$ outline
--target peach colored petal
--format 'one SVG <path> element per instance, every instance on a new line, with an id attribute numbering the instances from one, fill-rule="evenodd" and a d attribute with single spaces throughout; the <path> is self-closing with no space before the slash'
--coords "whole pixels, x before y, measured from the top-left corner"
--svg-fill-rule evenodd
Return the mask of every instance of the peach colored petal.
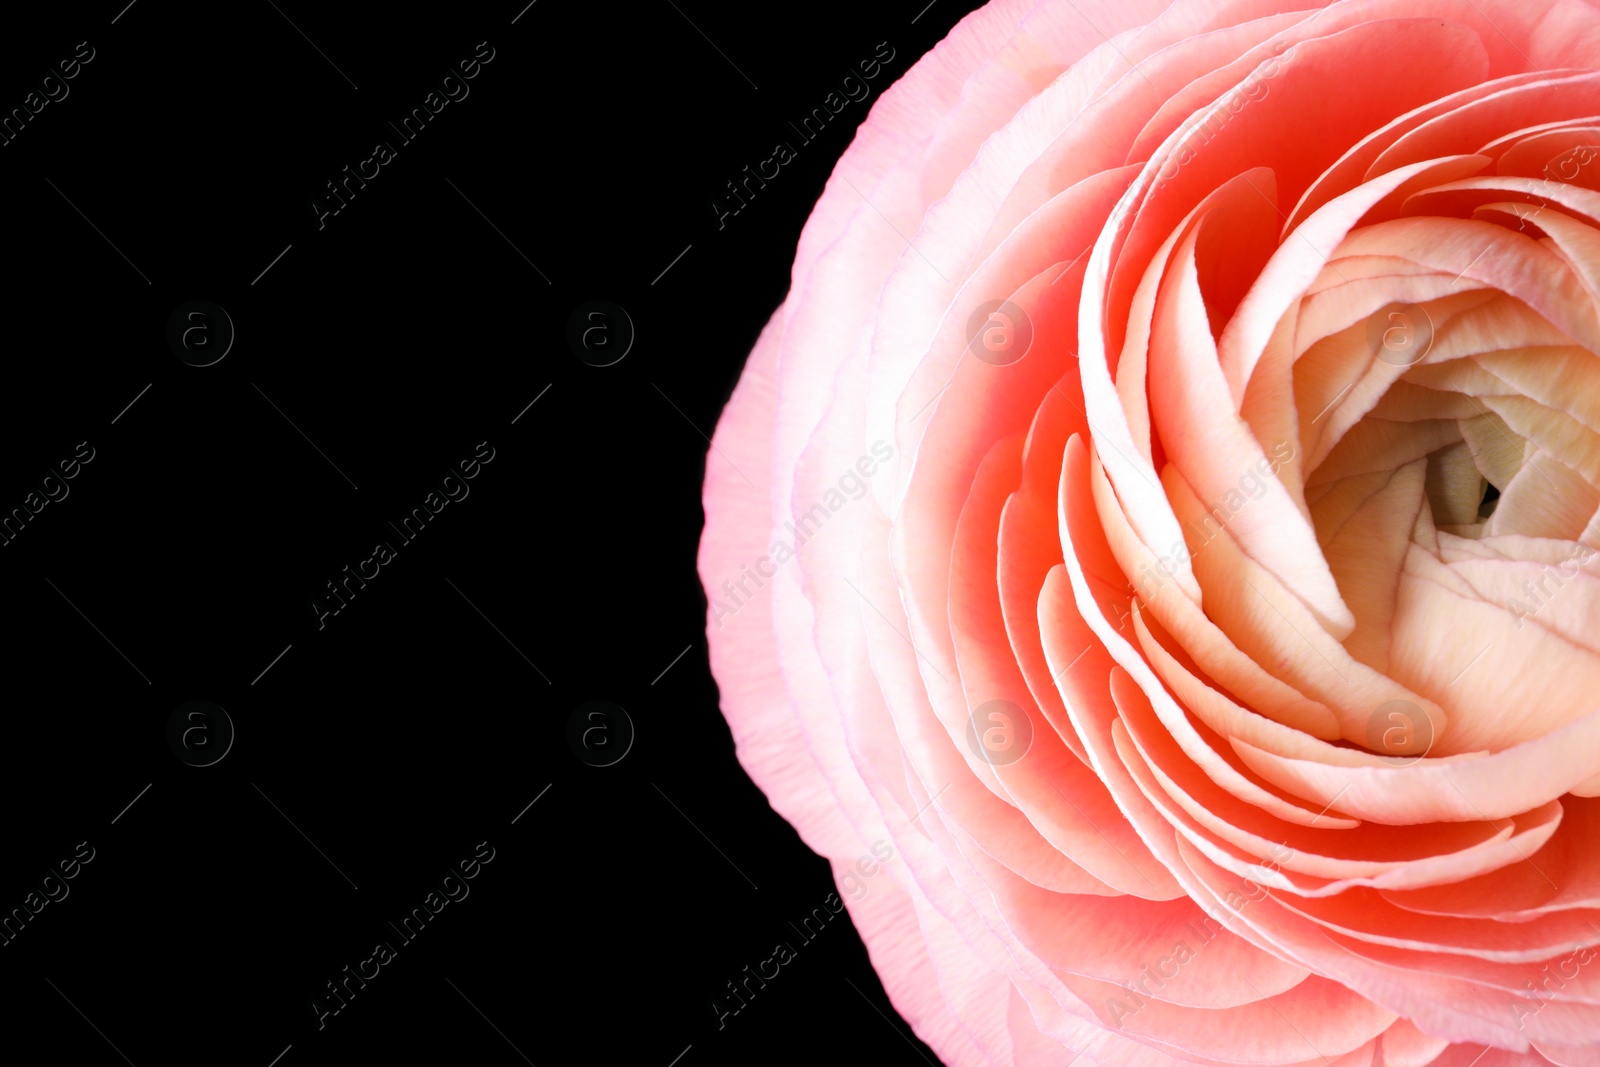
<path id="1" fill-rule="evenodd" d="M 1068 530 L 1073 515 L 1096 516 L 1105 525 L 1101 536 L 1108 541 L 1104 556 L 1088 568 L 1097 585 L 1091 592 L 1103 604 L 1128 605 L 1133 588 L 1124 575 L 1137 575 L 1139 596 L 1171 634 L 1205 672 L 1266 715 L 1315 737 L 1332 738 L 1339 736 L 1339 722 L 1330 707 L 1293 687 L 1287 680 L 1274 676 L 1238 647 L 1190 598 L 1162 577 L 1172 569 L 1168 557 L 1157 557 L 1133 537 L 1098 459 L 1086 454 L 1081 442 L 1071 443 L 1061 477 L 1063 540 L 1084 557 L 1090 552 L 1082 536 L 1074 537 Z M 1172 550 L 1175 554 L 1187 548 L 1181 539 Z M 1119 616 L 1131 608 L 1121 607 Z"/>
<path id="2" fill-rule="evenodd" d="M 1489 755 L 1449 759 L 1426 759 L 1410 766 L 1338 765 L 1330 761 L 1287 757 L 1235 737 L 1230 741 L 1248 765 L 1269 782 L 1308 799 L 1338 804 L 1339 810 L 1355 817 L 1398 825 L 1415 825 L 1437 820 L 1466 820 L 1509 817 L 1552 800 L 1595 774 L 1595 746 L 1600 745 L 1600 714 L 1598 710 L 1548 735 Z"/>
<path id="3" fill-rule="evenodd" d="M 1187 324 L 1206 323 L 1210 317 L 1199 283 L 1197 258 L 1200 239 L 1209 224 L 1249 227 L 1251 219 L 1270 227 L 1273 217 L 1260 192 L 1246 176 L 1220 187 L 1218 203 L 1180 243 L 1174 254 L 1174 267 L 1162 287 L 1155 311 L 1155 337 L 1150 356 L 1151 412 L 1179 447 L 1173 450 L 1173 463 L 1197 495 L 1214 509 L 1228 492 L 1237 492 L 1241 479 L 1259 469 L 1265 476 L 1270 463 L 1267 449 L 1240 420 L 1216 417 L 1232 400 L 1220 371 L 1215 345 L 1202 329 L 1187 328 Z M 1308 518 L 1275 478 L 1261 476 L 1262 498 L 1230 516 L 1229 534 L 1243 550 L 1303 601 L 1322 628 L 1342 638 L 1355 623 L 1325 562 L 1314 547 L 1315 535 Z"/>
<path id="4" fill-rule="evenodd" d="M 1425 122 L 1401 136 L 1373 162 L 1367 174 L 1371 176 L 1426 159 L 1475 151 L 1499 135 L 1527 124 L 1528 117 L 1535 114 L 1545 121 L 1575 118 L 1594 112 L 1600 105 L 1600 77 L 1590 70 L 1560 74 L 1509 86 L 1500 91 L 1474 100 Z"/>

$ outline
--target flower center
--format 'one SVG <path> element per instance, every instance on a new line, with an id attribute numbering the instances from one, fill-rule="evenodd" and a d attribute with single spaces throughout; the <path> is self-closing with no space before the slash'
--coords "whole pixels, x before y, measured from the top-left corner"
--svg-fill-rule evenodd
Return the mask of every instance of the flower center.
<path id="1" fill-rule="evenodd" d="M 1595 297 L 1600 261 L 1600 229 L 1579 212 L 1529 206 L 1499 190 L 1506 202 L 1469 204 L 1464 218 L 1391 218 L 1352 231 L 1292 312 L 1293 386 L 1299 425 L 1298 487 L 1336 581 L 1357 625 L 1342 641 L 1353 657 L 1440 705 L 1451 724 L 1432 754 L 1500 749 L 1547 732 L 1591 710 L 1600 681 L 1600 390 L 1600 326 Z M 1521 666 L 1537 662 L 1559 674 L 1529 709 Z"/>

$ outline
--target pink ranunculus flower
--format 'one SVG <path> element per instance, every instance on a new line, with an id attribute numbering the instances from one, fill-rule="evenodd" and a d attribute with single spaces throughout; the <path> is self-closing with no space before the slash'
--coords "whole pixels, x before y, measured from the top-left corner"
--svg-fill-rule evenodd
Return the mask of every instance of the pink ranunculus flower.
<path id="1" fill-rule="evenodd" d="M 893 1004 L 948 1064 L 1336 1064 L 1340 1067 L 1600 1066 L 1600 239 L 1600 5 L 1581 0 L 996 0 L 970 16 L 879 100 L 836 169 L 800 240 L 789 295 L 761 335 L 708 454 L 702 551 L 712 663 L 743 766 L 811 847 L 827 857 Z M 868 851 L 892 856 L 870 881 L 851 874 Z"/>

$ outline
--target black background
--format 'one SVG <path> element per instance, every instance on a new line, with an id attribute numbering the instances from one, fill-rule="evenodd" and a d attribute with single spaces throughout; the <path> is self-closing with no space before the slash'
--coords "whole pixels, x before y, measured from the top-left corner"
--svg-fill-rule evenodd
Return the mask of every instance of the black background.
<path id="1" fill-rule="evenodd" d="M 82 840 L 96 856 L 0 953 L 8 1040 L 80 1064 L 420 1062 L 681 1064 L 932 1060 L 891 1008 L 844 914 L 721 1030 L 710 1002 L 834 889 L 830 875 L 741 771 L 706 663 L 704 599 L 694 568 L 707 440 L 754 338 L 785 292 L 799 230 L 868 105 L 976 3 L 813 3 L 795 7 L 656 0 L 609 7 L 562 0 L 407 6 L 114 1 L 58 6 L 0 36 L 0 114 L 15 107 L 86 40 L 95 56 L 0 154 L 5 301 L 11 344 L 0 401 L 0 515 L 21 506 L 60 459 L 86 440 L 95 458 L 0 551 L 8 671 L 0 913 L 9 913 Z M 720 230 L 710 202 L 882 43 L 895 50 L 866 103 L 855 103 Z M 495 851 L 470 888 L 320 1029 L 309 1002 L 352 967 L 481 840 Z M 449 472 L 486 440 L 495 459 L 321 629 L 311 604 Z M 165 341 L 169 315 L 193 298 L 222 305 L 237 331 L 227 358 L 204 369 L 182 363 Z M 167 746 L 168 716 L 193 698 L 222 705 L 238 733 L 220 763 L 188 767 Z M 573 309 L 596 298 L 625 307 L 638 335 L 621 363 L 587 366 L 566 341 Z M 568 718 L 594 698 L 625 707 L 637 736 L 619 764 L 588 767 L 567 744 Z M 387 130 L 485 40 L 495 57 L 411 144 Z M 395 159 L 320 227 L 310 203 L 382 139 L 397 145 Z"/>

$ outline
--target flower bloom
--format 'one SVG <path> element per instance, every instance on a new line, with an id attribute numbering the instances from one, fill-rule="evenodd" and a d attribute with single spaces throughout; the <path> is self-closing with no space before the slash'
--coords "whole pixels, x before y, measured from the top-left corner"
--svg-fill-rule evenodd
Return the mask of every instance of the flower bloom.
<path id="1" fill-rule="evenodd" d="M 800 238 L 788 297 L 761 334 L 708 453 L 702 550 L 712 665 L 743 766 L 811 847 L 827 858 L 892 1002 L 947 1064 L 1337 1064 L 1341 1067 L 1600 1066 L 1600 1059 L 1600 431 L 1600 6 L 1578 0 L 997 0 L 971 15 L 878 101 L 837 167 Z M 880 842 L 892 857 L 869 882 L 850 873 Z"/>

